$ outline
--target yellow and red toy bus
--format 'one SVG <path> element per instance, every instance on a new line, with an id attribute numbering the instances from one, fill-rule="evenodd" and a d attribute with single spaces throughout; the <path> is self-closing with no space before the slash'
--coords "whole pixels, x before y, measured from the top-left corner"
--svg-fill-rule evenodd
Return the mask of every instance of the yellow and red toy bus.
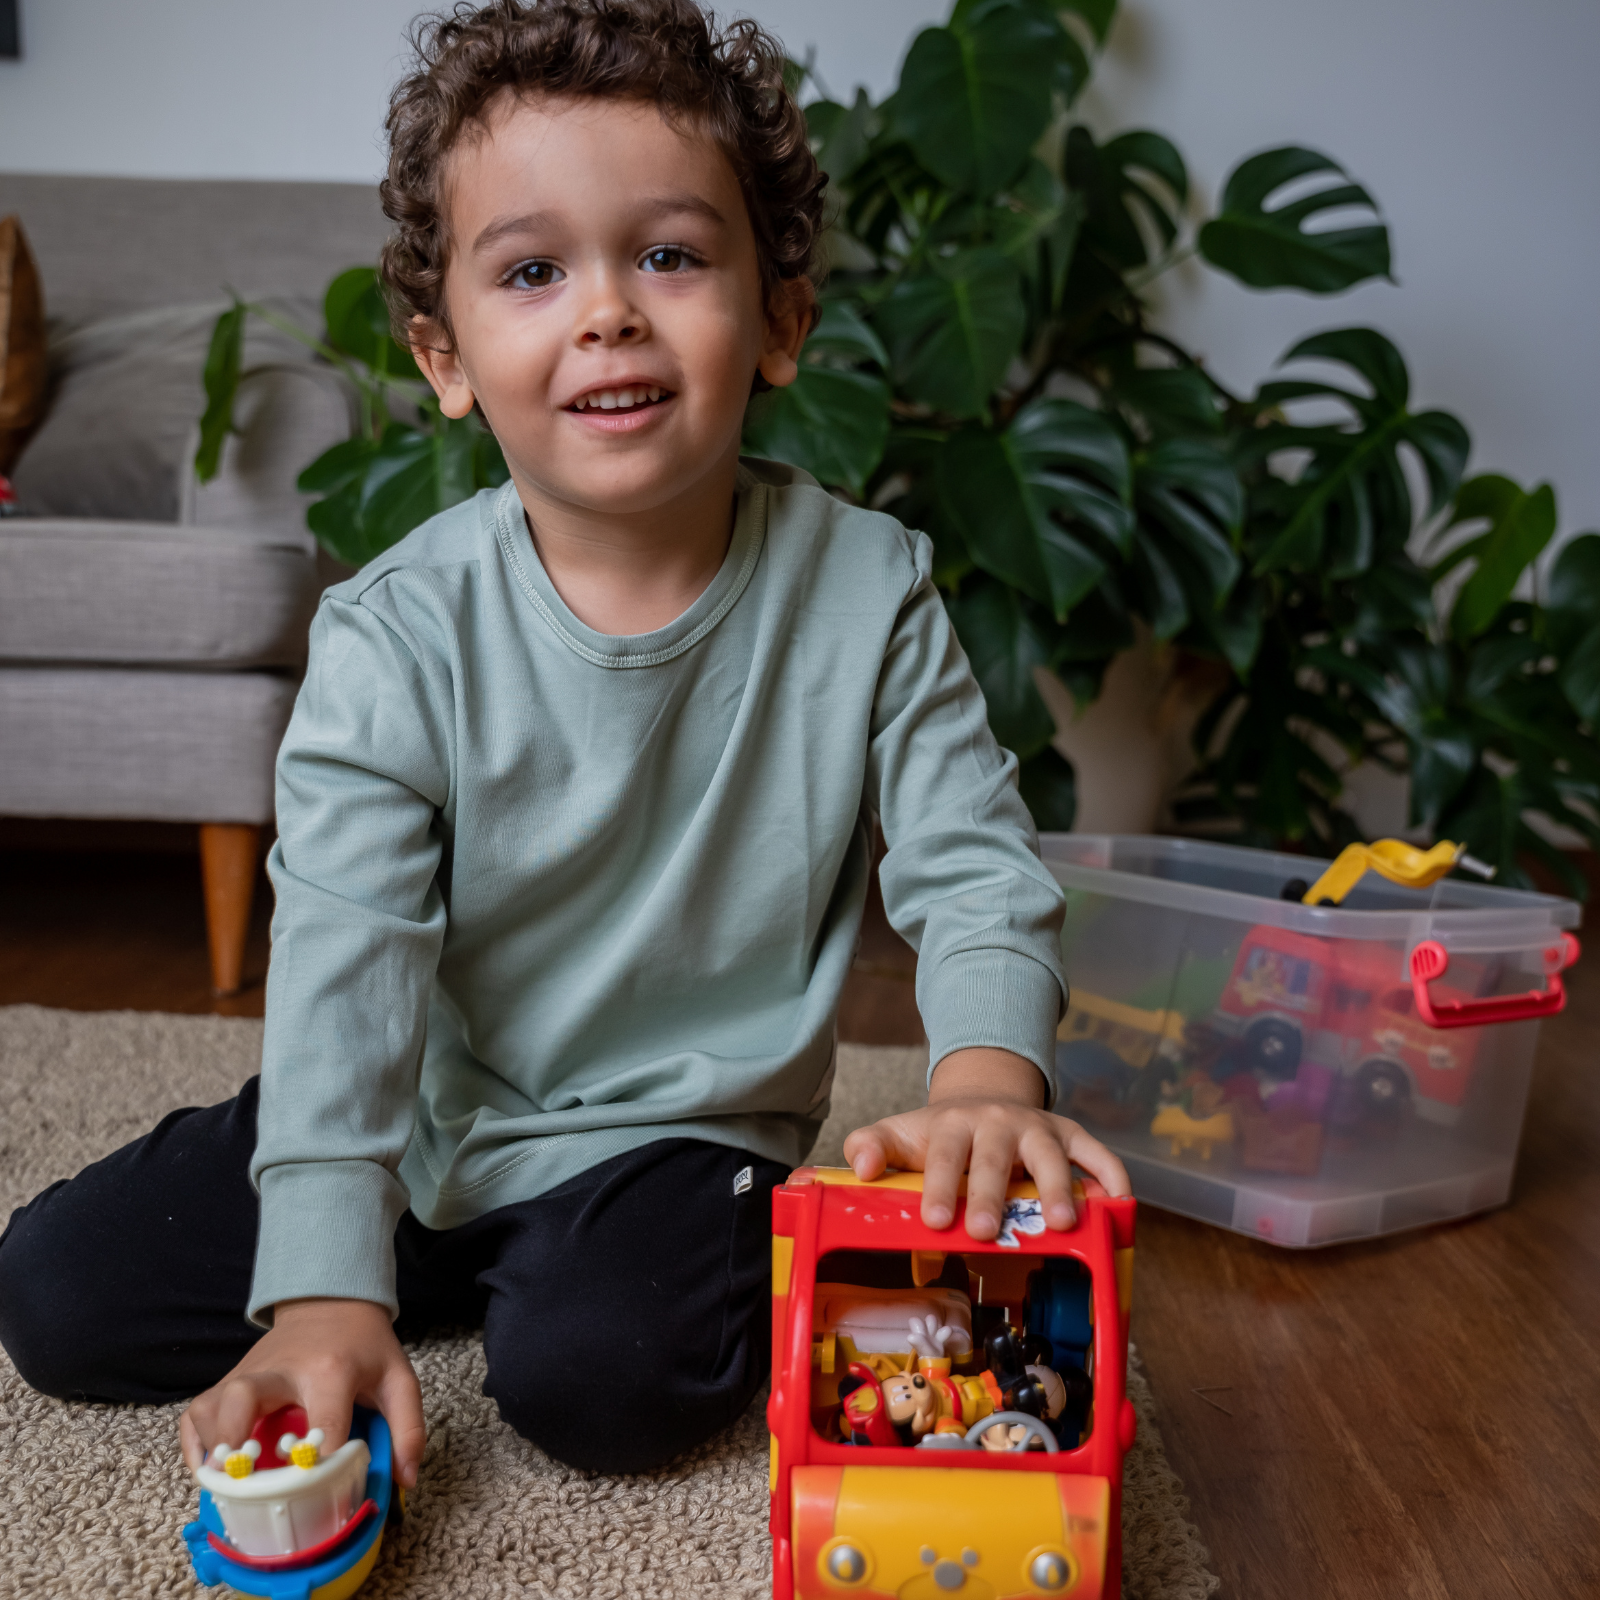
<path id="1" fill-rule="evenodd" d="M 1078 1221 L 1066 1231 L 1046 1230 L 1036 1188 L 1026 1181 L 1010 1185 L 999 1239 L 979 1243 L 964 1230 L 964 1187 L 953 1226 L 937 1233 L 920 1222 L 921 1173 L 895 1173 L 865 1184 L 843 1168 L 801 1168 L 773 1196 L 773 1383 L 769 1408 L 774 1600 L 1112 1600 L 1120 1596 L 1122 1462 L 1134 1439 L 1135 1417 L 1125 1387 L 1135 1201 L 1109 1198 L 1093 1180 L 1075 1185 Z"/>

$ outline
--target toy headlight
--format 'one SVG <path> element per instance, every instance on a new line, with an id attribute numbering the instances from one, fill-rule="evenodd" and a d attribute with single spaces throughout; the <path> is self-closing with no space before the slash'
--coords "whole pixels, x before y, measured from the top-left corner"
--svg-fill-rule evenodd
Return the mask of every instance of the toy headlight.
<path id="1" fill-rule="evenodd" d="M 1057 1549 L 1041 1548 L 1030 1553 L 1024 1564 L 1025 1577 L 1035 1590 L 1045 1594 L 1057 1594 L 1066 1590 L 1074 1580 L 1074 1565 L 1069 1555 Z"/>
<path id="2" fill-rule="evenodd" d="M 823 1579 L 832 1586 L 851 1588 L 863 1586 L 871 1576 L 873 1565 L 870 1553 L 857 1540 L 841 1537 L 829 1541 L 819 1553 L 818 1570 Z"/>

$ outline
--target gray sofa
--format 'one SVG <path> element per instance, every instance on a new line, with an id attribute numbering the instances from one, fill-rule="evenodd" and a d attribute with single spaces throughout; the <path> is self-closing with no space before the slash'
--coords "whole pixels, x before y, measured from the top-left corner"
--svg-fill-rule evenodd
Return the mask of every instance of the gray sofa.
<path id="1" fill-rule="evenodd" d="M 351 397 L 335 374 L 280 334 L 252 334 L 233 437 L 214 482 L 197 486 L 190 468 L 206 340 L 228 289 L 266 299 L 318 332 L 321 291 L 340 268 L 374 260 L 386 228 L 373 189 L 352 185 L 130 180 L 0 174 L 0 214 L 19 213 L 40 268 L 51 327 L 52 399 L 44 421 L 13 469 L 22 515 L 0 520 L 0 816 L 163 820 L 198 824 L 215 988 L 236 990 L 263 828 L 272 822 L 272 767 L 303 667 L 308 619 L 332 571 L 306 532 L 297 471 L 352 429 Z"/>

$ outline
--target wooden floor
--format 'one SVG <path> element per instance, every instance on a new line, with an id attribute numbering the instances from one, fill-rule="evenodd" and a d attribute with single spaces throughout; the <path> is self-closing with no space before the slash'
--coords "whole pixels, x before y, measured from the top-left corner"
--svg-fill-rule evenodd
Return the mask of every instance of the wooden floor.
<path id="1" fill-rule="evenodd" d="M 1513 1205 L 1473 1221 L 1381 1242 L 1314 1252 L 1287 1252 L 1146 1208 L 1141 1216 L 1133 1328 L 1161 1404 L 1166 1445 L 1230 1598 L 1254 1600 L 1571 1600 L 1600 1595 L 1600 1040 L 1600 938 L 1572 978 L 1569 1010 L 1544 1028 Z M 184 830 L 74 838 L 107 848 L 59 850 L 62 838 L 0 825 L 0 1002 L 260 1015 L 266 962 L 266 894 L 258 905 L 242 995 L 214 1005 L 209 994 L 197 862 Z M 840 1022 L 844 1038 L 873 1043 L 919 1042 L 910 956 L 873 906 Z"/>

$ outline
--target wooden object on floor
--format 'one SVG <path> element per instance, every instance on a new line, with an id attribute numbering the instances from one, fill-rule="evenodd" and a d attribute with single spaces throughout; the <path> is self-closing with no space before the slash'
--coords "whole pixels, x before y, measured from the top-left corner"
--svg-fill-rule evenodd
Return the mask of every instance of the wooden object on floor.
<path id="1" fill-rule="evenodd" d="M 213 990 L 219 995 L 233 995 L 239 991 L 260 850 L 260 826 L 239 824 L 202 824 L 198 830 Z"/>

